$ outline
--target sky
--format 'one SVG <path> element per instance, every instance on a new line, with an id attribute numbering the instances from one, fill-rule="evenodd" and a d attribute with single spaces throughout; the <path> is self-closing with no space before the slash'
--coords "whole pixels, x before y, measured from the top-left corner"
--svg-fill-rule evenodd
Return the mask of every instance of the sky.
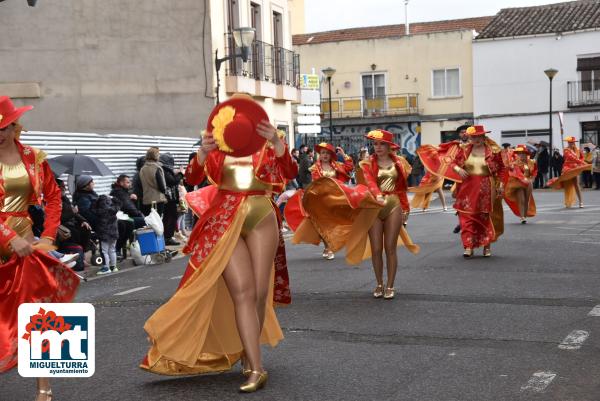
<path id="1" fill-rule="evenodd" d="M 404 0 L 305 0 L 306 24 L 306 33 L 355 27 L 371 26 L 393 24 L 401 24 L 405 22 Z M 433 21 L 495 15 L 501 8 L 522 7 L 562 2 L 566 0 L 409 0 L 409 22 Z"/>

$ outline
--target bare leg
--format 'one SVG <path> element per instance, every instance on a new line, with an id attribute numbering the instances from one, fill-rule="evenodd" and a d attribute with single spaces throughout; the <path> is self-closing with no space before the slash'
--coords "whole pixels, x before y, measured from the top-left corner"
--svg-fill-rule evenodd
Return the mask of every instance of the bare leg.
<path id="1" fill-rule="evenodd" d="M 37 387 L 38 393 L 36 397 L 36 401 L 47 401 L 51 399 L 51 393 L 47 392 L 51 390 L 49 379 L 47 378 L 37 378 Z M 40 393 L 40 391 L 42 391 L 45 393 Z"/>
<path id="2" fill-rule="evenodd" d="M 442 188 L 439 188 L 437 191 L 437 193 L 439 197 L 443 207 L 443 209 L 447 209 L 447 207 L 444 193 Z"/>
<path id="3" fill-rule="evenodd" d="M 573 180 L 577 197 L 579 201 L 580 206 L 584 205 L 583 204 L 581 189 L 579 181 L 577 178 L 574 178 Z"/>
<path id="4" fill-rule="evenodd" d="M 383 228 L 384 224 L 378 217 L 373 224 L 369 231 L 369 237 L 371 249 L 373 266 L 374 272 L 376 279 L 378 285 L 383 285 Z"/>
<path id="5" fill-rule="evenodd" d="M 525 190 L 520 188 L 519 188 L 515 190 L 515 194 L 517 199 L 517 203 L 519 207 L 520 216 L 522 219 L 526 217 L 527 209 L 527 199 L 525 195 Z"/>
<path id="6" fill-rule="evenodd" d="M 401 208 L 397 208 L 390 216 L 388 216 L 384 222 L 384 244 L 386 257 L 387 275 L 387 288 L 393 288 L 394 285 L 398 262 L 397 255 L 397 245 L 399 233 L 404 220 L 403 212 Z"/>
<path id="7" fill-rule="evenodd" d="M 257 312 L 257 299 L 255 279 L 250 256 L 246 242 L 241 238 L 239 238 L 230 260 L 223 274 L 223 277 L 227 286 L 234 305 L 236 322 L 241 341 L 244 348 L 245 357 L 251 370 L 262 371 L 262 364 L 259 338 L 260 340 L 260 331 L 259 320 Z"/>
<path id="8" fill-rule="evenodd" d="M 256 283 L 257 309 L 257 313 L 259 321 L 259 326 L 262 332 L 265 316 L 265 311 L 269 289 L 274 284 L 271 280 L 271 275 L 274 265 L 274 259 L 278 248 L 279 238 L 277 219 L 274 213 L 266 217 L 246 236 L 246 242 L 250 255 Z"/>

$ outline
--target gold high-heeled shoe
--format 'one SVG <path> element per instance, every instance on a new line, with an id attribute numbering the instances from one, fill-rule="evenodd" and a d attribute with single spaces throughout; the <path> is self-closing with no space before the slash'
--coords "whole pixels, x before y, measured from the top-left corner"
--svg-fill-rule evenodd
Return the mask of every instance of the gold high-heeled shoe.
<path id="1" fill-rule="evenodd" d="M 249 393 L 255 392 L 261 389 L 265 386 L 268 379 L 268 373 L 265 371 L 261 372 L 255 371 L 251 371 L 251 374 L 257 374 L 259 375 L 257 380 L 253 382 L 243 384 L 240 388 L 240 392 Z"/>
<path id="2" fill-rule="evenodd" d="M 377 286 L 373 293 L 373 297 L 375 298 L 379 298 L 383 297 L 384 292 L 383 289 L 383 285 L 377 285 Z"/>
<path id="3" fill-rule="evenodd" d="M 465 248 L 463 255 L 465 258 L 469 258 L 473 256 L 473 249 L 471 248 Z"/>
<path id="4" fill-rule="evenodd" d="M 47 396 L 45 398 L 45 401 L 51 401 L 53 397 L 52 390 L 50 389 L 46 390 L 38 390 L 38 396 L 41 395 Z M 36 401 L 38 399 L 37 395 L 36 397 Z"/>
<path id="5" fill-rule="evenodd" d="M 386 288 L 384 293 L 383 298 L 387 300 L 393 299 L 395 295 L 395 290 L 392 286 L 392 288 L 388 287 L 389 288 Z"/>

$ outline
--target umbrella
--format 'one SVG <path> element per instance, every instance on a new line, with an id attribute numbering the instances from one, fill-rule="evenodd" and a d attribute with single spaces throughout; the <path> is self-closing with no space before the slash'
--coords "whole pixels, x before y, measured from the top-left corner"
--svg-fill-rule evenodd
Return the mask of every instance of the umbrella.
<path id="1" fill-rule="evenodd" d="M 592 143 L 585 143 L 581 145 L 580 148 L 583 149 L 586 147 L 588 147 L 591 151 L 595 149 L 596 147 L 596 145 Z"/>
<path id="2" fill-rule="evenodd" d="M 68 154 L 59 156 L 48 160 L 51 168 L 55 175 L 59 176 L 63 174 L 68 174 L 76 176 L 80 175 L 103 176 L 111 176 L 115 174 L 100 160 L 89 156 L 81 155 L 76 153 L 74 154 Z"/>

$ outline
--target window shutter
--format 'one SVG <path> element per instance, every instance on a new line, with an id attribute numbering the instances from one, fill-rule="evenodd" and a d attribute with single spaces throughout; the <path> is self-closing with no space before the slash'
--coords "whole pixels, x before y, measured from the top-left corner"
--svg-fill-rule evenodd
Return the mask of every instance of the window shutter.
<path id="1" fill-rule="evenodd" d="M 600 57 L 589 57 L 587 58 L 578 58 L 577 63 L 577 71 L 581 71 L 600 70 Z"/>

